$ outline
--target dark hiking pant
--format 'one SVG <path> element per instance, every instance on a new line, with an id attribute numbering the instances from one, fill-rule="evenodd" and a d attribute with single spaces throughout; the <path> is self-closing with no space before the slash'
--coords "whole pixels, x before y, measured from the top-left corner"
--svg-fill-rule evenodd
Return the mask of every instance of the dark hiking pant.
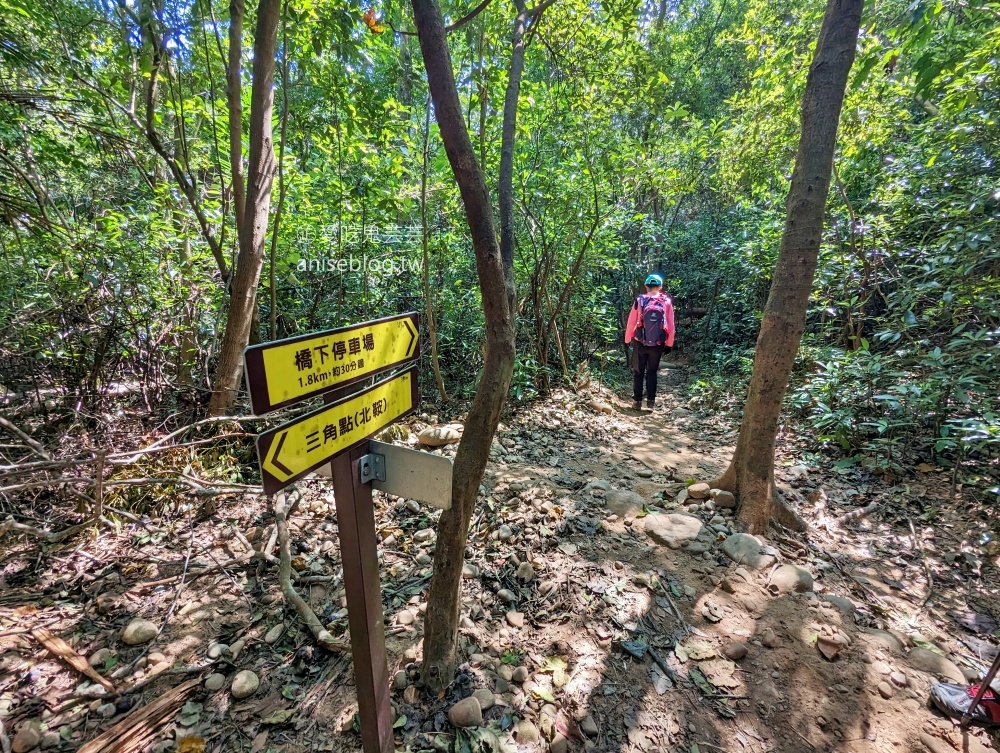
<path id="1" fill-rule="evenodd" d="M 643 396 L 643 386 L 645 382 L 646 398 L 649 402 L 655 400 L 657 385 L 657 372 L 661 357 L 664 351 L 664 346 L 646 346 L 637 343 L 633 348 L 633 397 L 636 402 L 641 401 Z"/>

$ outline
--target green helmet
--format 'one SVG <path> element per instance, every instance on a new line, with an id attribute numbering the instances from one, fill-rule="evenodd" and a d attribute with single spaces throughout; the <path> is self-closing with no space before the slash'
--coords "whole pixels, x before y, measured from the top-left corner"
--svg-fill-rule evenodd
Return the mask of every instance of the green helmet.
<path id="1" fill-rule="evenodd" d="M 663 280 L 661 276 L 655 273 L 652 273 L 646 278 L 645 285 L 650 286 L 663 286 Z"/>

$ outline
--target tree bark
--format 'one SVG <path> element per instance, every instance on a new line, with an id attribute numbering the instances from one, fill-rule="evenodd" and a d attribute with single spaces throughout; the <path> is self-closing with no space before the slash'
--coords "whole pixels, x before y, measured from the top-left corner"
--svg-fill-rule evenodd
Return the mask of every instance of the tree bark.
<path id="1" fill-rule="evenodd" d="M 273 144 L 272 118 L 274 94 L 273 90 L 278 25 L 282 0 L 260 0 L 254 44 L 250 125 L 249 166 L 246 195 L 245 232 L 240 238 L 240 246 L 231 292 L 229 311 L 213 385 L 213 391 L 209 407 L 209 416 L 223 416 L 230 408 L 237 392 L 242 372 L 242 353 L 249 340 L 251 324 L 256 310 L 256 295 L 264 258 L 264 248 L 269 216 L 271 188 L 276 166 Z"/>
<path id="2" fill-rule="evenodd" d="M 440 368 L 436 322 L 430 282 L 429 233 L 427 206 L 428 194 L 429 146 L 429 131 L 431 104 L 429 100 L 426 107 L 422 160 L 420 213 L 422 233 L 422 259 L 423 285 L 428 332 L 431 348 L 431 359 L 432 367 L 442 403 L 447 403 L 448 397 Z"/>
<path id="3" fill-rule="evenodd" d="M 772 520 L 800 530 L 806 526 L 801 518 L 783 503 L 774 484 L 774 450 L 781 404 L 805 326 L 806 313 L 821 241 L 839 122 L 849 71 L 854 61 L 864 0 L 828 0 L 819 38 L 805 88 L 801 111 L 801 134 L 787 202 L 784 233 L 757 342 L 754 367 L 735 453 L 727 471 L 711 485 L 735 492 L 738 498 L 738 518 L 753 533 L 764 533 Z"/>
<path id="4" fill-rule="evenodd" d="M 464 435 L 454 462 L 451 508 L 440 517 L 427 609 L 422 680 L 433 689 L 442 689 L 452 682 L 457 662 L 456 644 L 460 605 L 461 576 L 468 531 L 492 441 L 513 372 L 515 323 L 513 277 L 500 253 L 489 192 L 462 115 L 442 14 L 437 0 L 412 0 L 417 32 L 442 141 L 462 197 L 473 246 L 486 323 L 486 356 L 477 391 L 466 421 Z"/>
<path id="5" fill-rule="evenodd" d="M 233 210 L 239 247 L 242 248 L 245 222 L 245 187 L 242 145 L 242 46 L 244 11 L 244 0 L 230 0 L 230 22 L 228 38 L 228 60 L 226 69 L 227 89 L 228 121 L 231 173 L 231 183 L 233 195 Z"/>

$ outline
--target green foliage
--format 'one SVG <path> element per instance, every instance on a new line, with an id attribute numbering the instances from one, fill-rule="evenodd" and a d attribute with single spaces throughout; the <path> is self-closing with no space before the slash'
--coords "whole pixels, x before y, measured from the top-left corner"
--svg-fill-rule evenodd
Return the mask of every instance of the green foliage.
<path id="1" fill-rule="evenodd" d="M 514 157 L 514 268 L 519 314 L 512 399 L 531 400 L 597 357 L 605 381 L 620 386 L 623 322 L 647 272 L 661 272 L 678 311 L 677 350 L 700 370 L 691 388 L 696 404 L 720 411 L 745 396 L 758 326 L 784 227 L 785 201 L 798 135 L 798 109 L 824 4 L 768 1 L 604 4 L 557 0 L 528 33 Z M 193 410 L 205 400 L 228 297 L 215 251 L 231 266 L 236 247 L 225 73 L 230 4 L 217 0 L 160 3 L 151 17 L 126 4 L 0 1 L 0 146 L 1 383 L 16 393 L 55 387 L 87 399 L 112 382 L 138 383 L 150 408 L 184 397 Z M 895 473 L 917 461 L 984 469 L 997 456 L 1000 306 L 1000 198 L 995 167 L 1000 141 L 996 50 L 1000 45 L 998 5 L 892 1 L 869 6 L 842 121 L 828 216 L 803 344 L 786 404 L 823 450 L 846 462 Z M 272 339 L 411 309 L 435 314 L 441 371 L 450 396 L 470 398 L 483 362 L 481 298 L 462 203 L 432 116 L 427 153 L 427 259 L 430 301 L 424 299 L 421 194 L 428 95 L 418 43 L 391 30 L 413 27 L 406 4 L 375 4 L 386 31 L 369 32 L 358 0 L 304 0 L 287 4 L 281 28 L 276 97 L 276 141 L 285 141 L 280 182 L 286 193 L 273 258 L 267 260 L 259 291 L 261 338 Z M 448 37 L 467 124 L 495 196 L 510 43 L 511 7 L 493 4 Z M 248 7 L 243 40 L 243 120 L 248 123 L 253 7 Z M 145 112 L 154 60 L 148 29 L 163 37 L 166 54 L 151 109 Z M 425 395 L 435 392 L 427 349 L 421 359 Z M 448 0 L 442 10 L 454 22 L 470 8 Z"/>

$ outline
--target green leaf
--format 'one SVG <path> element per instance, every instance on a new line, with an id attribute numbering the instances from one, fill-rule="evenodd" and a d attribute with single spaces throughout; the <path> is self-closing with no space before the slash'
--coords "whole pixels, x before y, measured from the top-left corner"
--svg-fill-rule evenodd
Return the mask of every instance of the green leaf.
<path id="1" fill-rule="evenodd" d="M 278 709 L 269 716 L 261 721 L 262 724 L 277 725 L 286 723 L 290 719 L 296 714 L 296 709 Z"/>
<path id="2" fill-rule="evenodd" d="M 533 694 L 540 698 L 549 702 L 550 703 L 555 703 L 555 699 L 551 692 L 546 689 L 542 687 L 535 686 L 532 689 Z"/>

